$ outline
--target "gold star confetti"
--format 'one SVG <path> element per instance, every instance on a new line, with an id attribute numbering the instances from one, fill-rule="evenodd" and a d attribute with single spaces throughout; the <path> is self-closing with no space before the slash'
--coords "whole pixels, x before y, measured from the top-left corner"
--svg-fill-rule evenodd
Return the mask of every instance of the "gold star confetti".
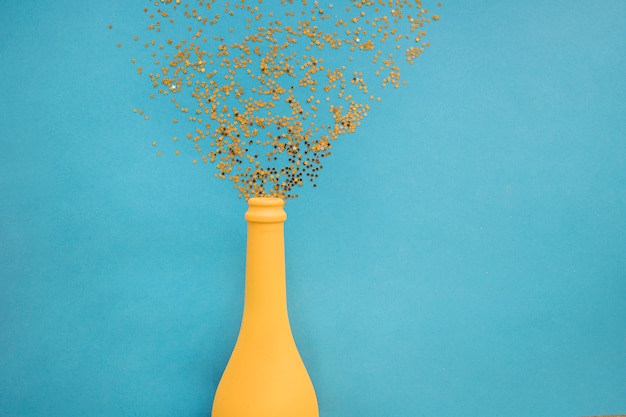
<path id="1" fill-rule="evenodd" d="M 308 182 L 315 184 L 323 159 L 329 155 L 333 142 L 343 135 L 355 132 L 370 110 L 369 102 L 382 100 L 379 95 L 372 94 L 372 88 L 397 87 L 406 83 L 401 77 L 402 63 L 412 64 L 429 44 L 422 41 L 426 24 L 440 19 L 438 15 L 430 15 L 420 0 L 351 0 L 345 9 L 335 8 L 331 2 L 323 6 L 316 0 L 311 5 L 305 0 L 280 0 L 267 7 L 261 0 L 238 0 L 232 3 L 218 0 L 200 0 L 194 3 L 181 0 L 151 0 L 144 10 L 148 40 L 138 50 L 137 73 L 148 80 L 160 96 L 166 96 L 182 118 L 170 117 L 174 124 L 187 130 L 185 135 L 203 162 L 215 164 L 217 178 L 230 180 L 243 198 L 258 196 L 295 198 L 294 189 Z M 143 116 L 143 110 L 132 109 Z"/>

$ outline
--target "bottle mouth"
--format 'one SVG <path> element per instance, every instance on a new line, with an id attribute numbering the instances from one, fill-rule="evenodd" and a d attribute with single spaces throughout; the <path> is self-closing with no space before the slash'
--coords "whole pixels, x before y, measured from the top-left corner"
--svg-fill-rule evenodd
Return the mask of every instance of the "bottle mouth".
<path id="1" fill-rule="evenodd" d="M 274 197 L 253 197 L 248 200 L 248 209 L 245 215 L 245 220 L 252 222 L 270 223 L 283 222 L 286 220 L 287 216 L 284 208 L 285 202 L 283 199 Z"/>

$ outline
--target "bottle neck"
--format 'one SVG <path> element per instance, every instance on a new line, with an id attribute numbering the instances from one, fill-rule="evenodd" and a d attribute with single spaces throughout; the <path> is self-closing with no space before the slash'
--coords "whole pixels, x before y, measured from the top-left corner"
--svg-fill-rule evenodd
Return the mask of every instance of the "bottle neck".
<path id="1" fill-rule="evenodd" d="M 284 201 L 280 199 L 270 198 L 255 198 L 249 200 L 249 209 L 245 216 L 248 223 L 248 230 L 246 260 L 246 276 L 244 310 L 244 323 L 251 320 L 269 322 L 282 326 L 288 324 L 286 290 L 286 281 L 284 247 L 284 223 L 286 215 L 283 209 Z"/>

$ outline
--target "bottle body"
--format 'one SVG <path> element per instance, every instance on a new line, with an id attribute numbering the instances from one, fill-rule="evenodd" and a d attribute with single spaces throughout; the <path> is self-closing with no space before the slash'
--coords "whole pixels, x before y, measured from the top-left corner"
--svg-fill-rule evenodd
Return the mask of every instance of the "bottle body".
<path id="1" fill-rule="evenodd" d="M 289 322 L 286 298 L 286 283 L 284 253 L 284 223 L 286 215 L 283 209 L 284 201 L 276 198 L 251 198 L 246 216 L 248 223 L 248 234 L 246 256 L 246 277 L 243 319 L 236 344 L 218 387 L 213 406 L 212 417 L 318 417 L 318 407 L 313 385 L 295 344 Z"/>

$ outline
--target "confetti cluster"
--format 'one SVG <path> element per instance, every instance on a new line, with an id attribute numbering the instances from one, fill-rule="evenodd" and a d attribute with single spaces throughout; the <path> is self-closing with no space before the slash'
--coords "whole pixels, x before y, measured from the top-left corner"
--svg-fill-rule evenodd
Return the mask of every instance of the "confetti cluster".
<path id="1" fill-rule="evenodd" d="M 370 103 L 381 101 L 370 86 L 398 88 L 402 84 L 400 66 L 413 63 L 429 44 L 423 41 L 425 24 L 440 17 L 423 8 L 420 0 L 344 0 L 337 4 L 303 0 L 274 0 L 266 6 L 262 0 L 217 1 L 200 0 L 192 4 L 179 0 L 151 0 L 144 10 L 147 19 L 147 38 L 136 36 L 133 40 L 142 45 L 143 65 L 133 58 L 138 74 L 149 79 L 156 91 L 150 98 L 166 97 L 176 109 L 172 122 L 185 126 L 183 137 L 172 137 L 176 144 L 186 141 L 194 147 L 198 155 L 194 162 L 214 163 L 217 178 L 231 180 L 241 197 L 269 196 L 295 199 L 294 188 L 308 182 L 315 184 L 323 159 L 330 155 L 333 141 L 346 134 L 354 132 L 370 109 Z M 141 109 L 133 110 L 148 120 L 148 114 Z"/>

